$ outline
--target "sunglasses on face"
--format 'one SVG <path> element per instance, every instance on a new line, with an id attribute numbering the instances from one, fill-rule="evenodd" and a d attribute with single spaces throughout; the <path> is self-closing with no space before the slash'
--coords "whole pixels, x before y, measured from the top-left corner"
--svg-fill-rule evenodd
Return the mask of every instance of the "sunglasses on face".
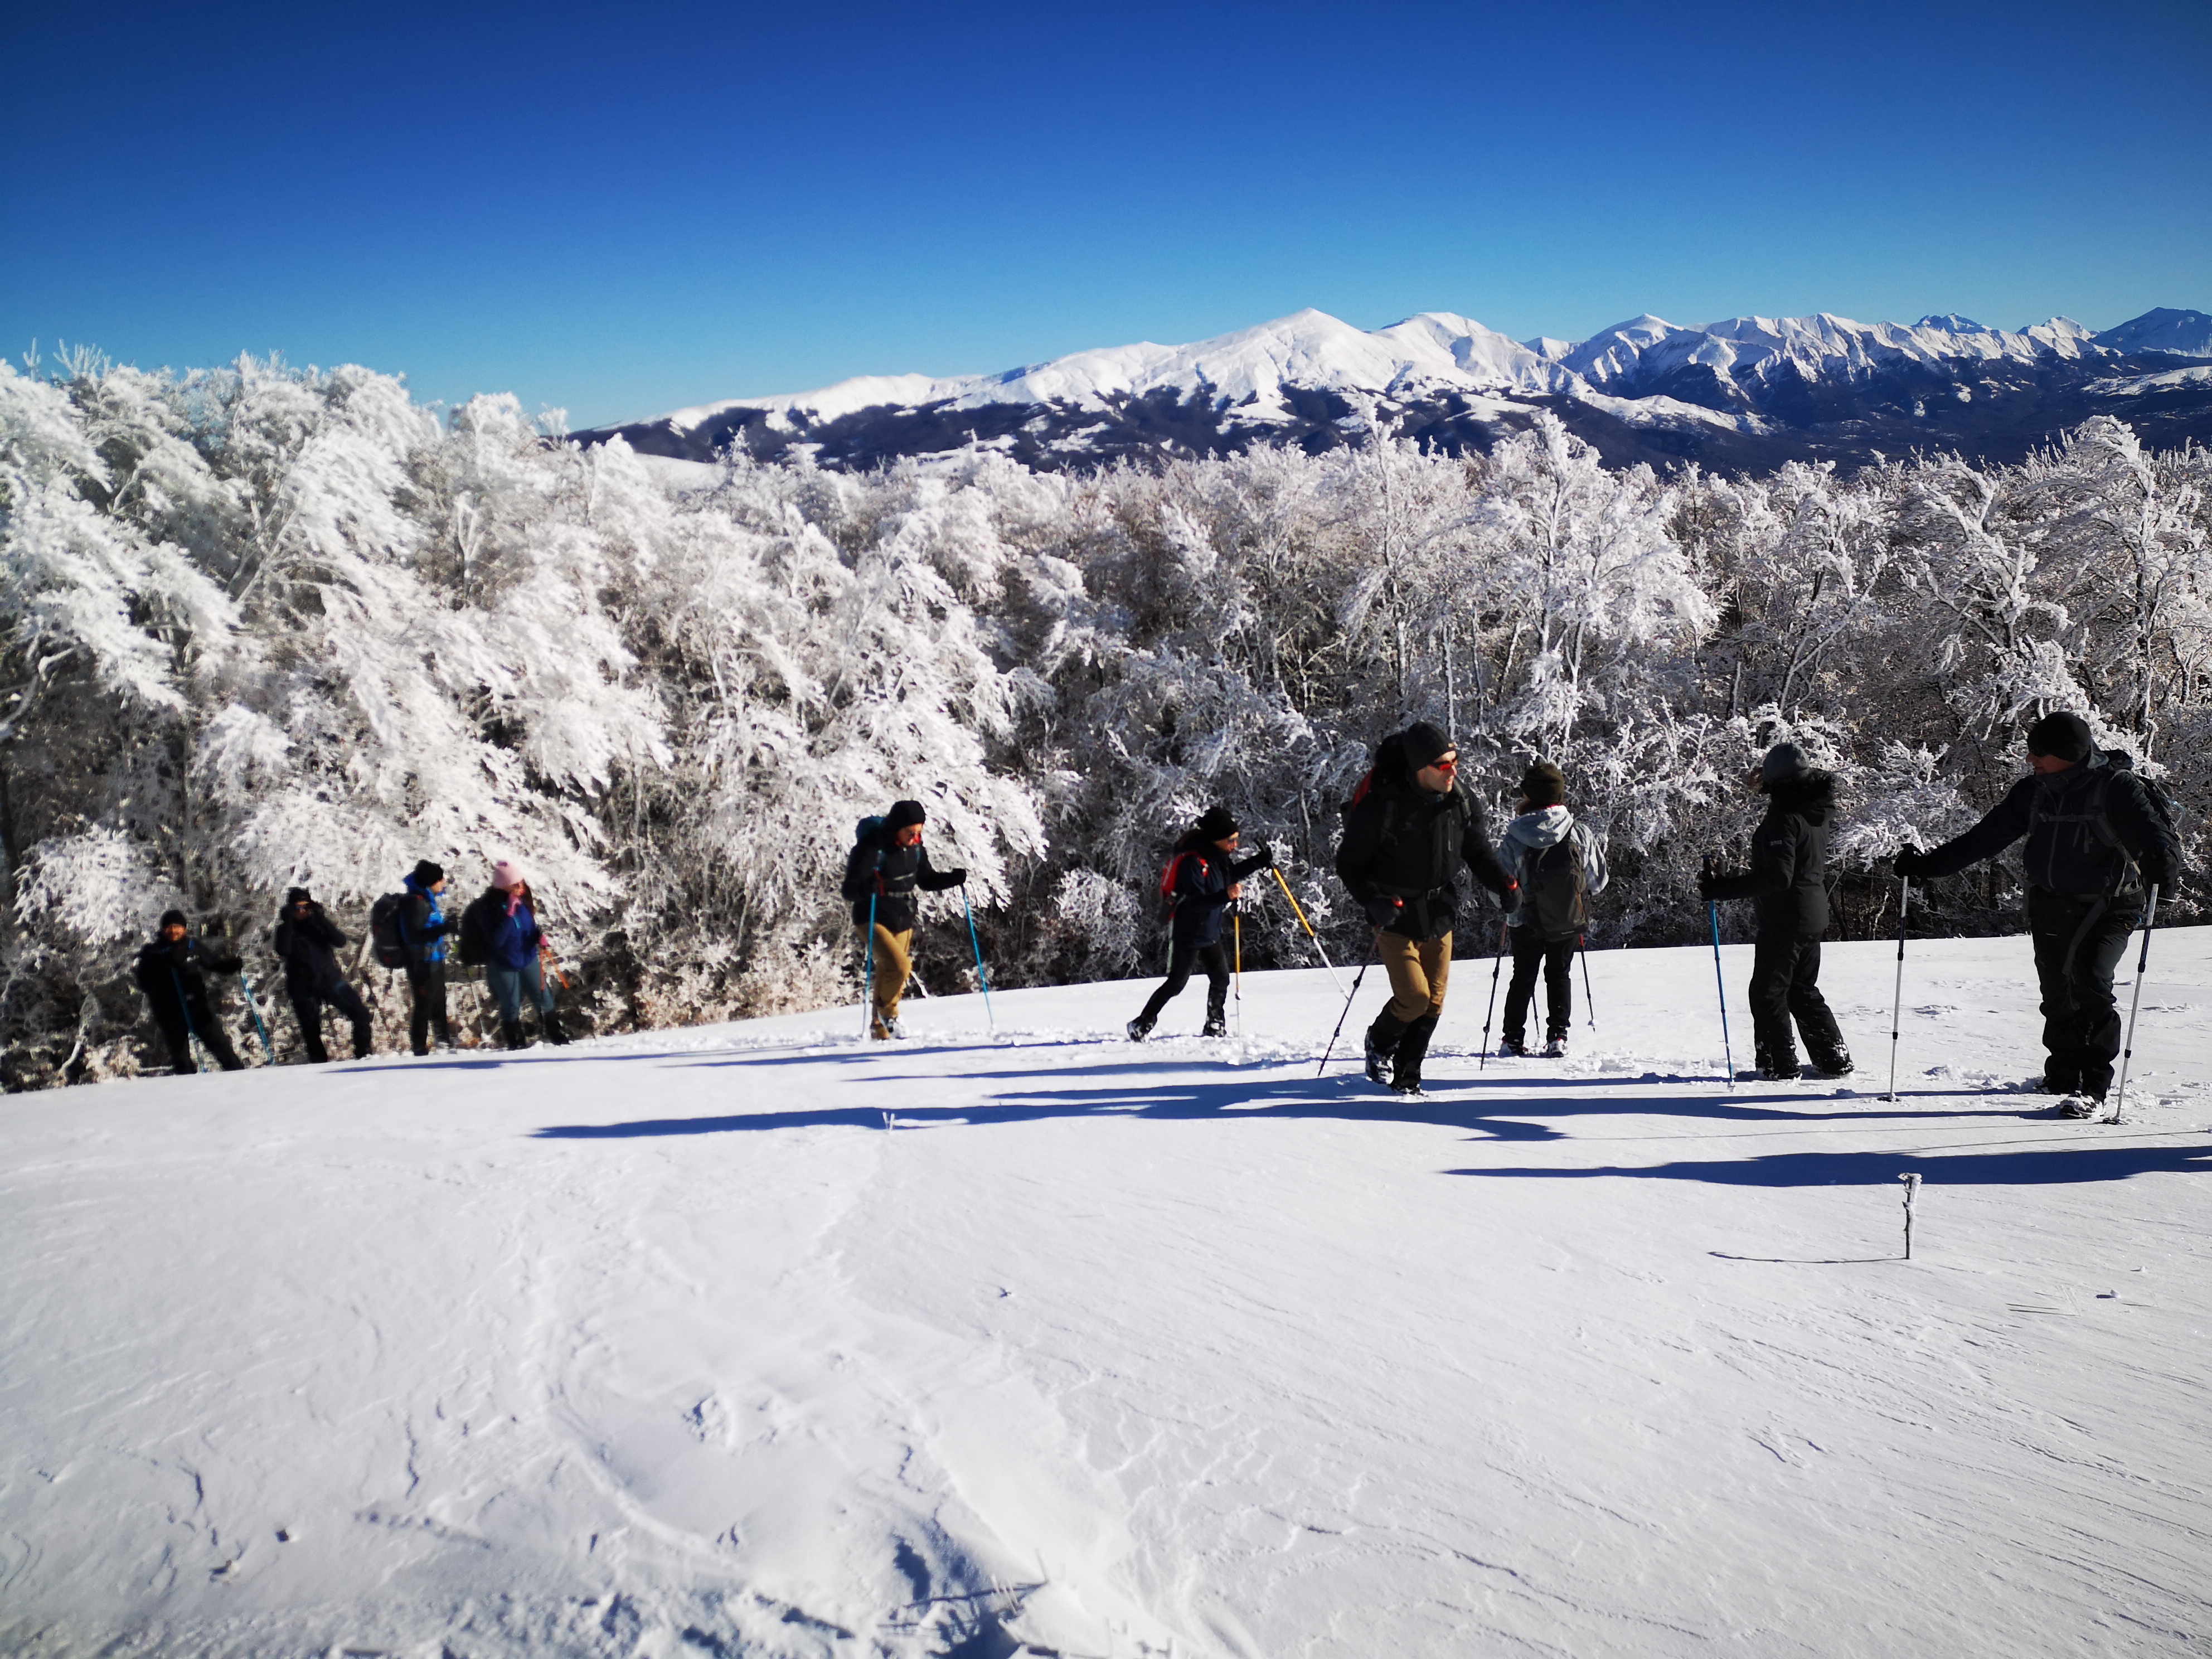
<path id="1" fill-rule="evenodd" d="M 1450 772 L 1455 770 L 1457 763 L 1455 753 L 1442 757 L 1430 763 L 1430 769 L 1442 772 Z"/>

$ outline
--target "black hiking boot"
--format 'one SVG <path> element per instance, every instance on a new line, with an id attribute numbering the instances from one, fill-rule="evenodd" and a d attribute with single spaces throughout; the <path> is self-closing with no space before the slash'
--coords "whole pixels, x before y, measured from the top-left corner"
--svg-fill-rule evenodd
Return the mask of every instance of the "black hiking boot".
<path id="1" fill-rule="evenodd" d="M 501 1023 L 501 1032 L 503 1047 L 510 1050 L 521 1050 L 530 1046 L 519 1021 L 502 1021 Z"/>
<path id="2" fill-rule="evenodd" d="M 1124 1029 L 1129 1040 L 1135 1042 L 1144 1042 L 1152 1029 L 1152 1023 L 1140 1017 L 1128 1021 Z"/>

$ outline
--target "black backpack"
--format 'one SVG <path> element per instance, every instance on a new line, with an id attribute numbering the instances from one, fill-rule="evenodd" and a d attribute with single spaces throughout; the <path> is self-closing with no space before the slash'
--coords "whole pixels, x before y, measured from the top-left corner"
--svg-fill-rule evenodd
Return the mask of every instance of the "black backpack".
<path id="1" fill-rule="evenodd" d="M 489 963 L 488 911 L 491 895 L 481 895 L 465 908 L 462 915 L 458 937 L 458 958 L 462 966 L 480 966 Z"/>
<path id="2" fill-rule="evenodd" d="M 1528 887 L 1522 898 L 1524 910 L 1541 937 L 1550 941 L 1578 936 L 1586 929 L 1589 917 L 1587 874 L 1584 861 L 1572 830 L 1531 861 Z"/>
<path id="3" fill-rule="evenodd" d="M 409 896 L 404 891 L 381 896 L 374 902 L 369 919 L 370 939 L 377 962 L 386 969 L 398 969 L 407 965 L 408 951 L 403 937 L 401 915 Z"/>
<path id="4" fill-rule="evenodd" d="M 2058 813 L 2045 812 L 2039 793 L 2031 805 L 2029 834 L 2040 824 L 2084 823 L 2096 841 L 2119 855 L 2122 868 L 2115 884 L 2115 892 L 2129 890 L 2129 883 L 2141 881 L 2141 871 L 2110 822 L 2109 797 L 2115 778 L 2123 773 L 2133 776 L 2140 785 L 2153 815 L 2179 841 L 2179 810 L 2172 796 L 2159 783 L 2135 771 L 2134 757 L 2124 750 L 2101 750 L 2105 763 L 2088 796 L 2074 812 Z"/>

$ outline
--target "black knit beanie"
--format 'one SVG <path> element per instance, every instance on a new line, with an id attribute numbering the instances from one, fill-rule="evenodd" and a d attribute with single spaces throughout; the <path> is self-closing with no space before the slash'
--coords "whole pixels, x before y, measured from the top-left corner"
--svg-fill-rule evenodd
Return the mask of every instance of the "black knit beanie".
<path id="1" fill-rule="evenodd" d="M 1402 736 L 1402 747 L 1409 771 L 1417 771 L 1431 765 L 1456 745 L 1437 727 L 1428 721 L 1419 721 L 1409 727 Z"/>
<path id="2" fill-rule="evenodd" d="M 428 859 L 419 860 L 413 872 L 413 879 L 422 888 L 427 889 L 445 879 L 446 872 L 443 866 Z"/>
<path id="3" fill-rule="evenodd" d="M 884 828 L 894 832 L 907 826 L 923 824 L 927 820 L 925 809 L 921 803 L 909 799 L 901 799 L 894 802 L 884 817 Z"/>
<path id="4" fill-rule="evenodd" d="M 295 886 L 287 890 L 284 903 L 287 907 L 301 902 L 312 902 L 310 890 L 305 887 Z"/>
<path id="5" fill-rule="evenodd" d="M 189 923 L 184 911 L 172 908 L 162 914 L 158 926 L 163 930 L 173 925 L 188 927 Z"/>
<path id="6" fill-rule="evenodd" d="M 1538 761 L 1531 763 L 1524 772 L 1520 787 L 1522 795 L 1532 807 L 1537 808 L 1565 803 L 1565 782 L 1563 773 L 1556 764 L 1548 761 Z"/>
<path id="7" fill-rule="evenodd" d="M 2094 751 L 2094 742 L 2088 724 L 2081 715 L 2062 710 L 2045 715 L 2031 727 L 2027 734 L 2027 746 L 2031 753 L 2079 763 L 2088 759 Z"/>
<path id="8" fill-rule="evenodd" d="M 1196 833 L 1207 841 L 1219 841 L 1239 832 L 1239 826 L 1233 816 L 1223 806 L 1217 805 L 1211 807 L 1194 821 L 1194 828 Z"/>

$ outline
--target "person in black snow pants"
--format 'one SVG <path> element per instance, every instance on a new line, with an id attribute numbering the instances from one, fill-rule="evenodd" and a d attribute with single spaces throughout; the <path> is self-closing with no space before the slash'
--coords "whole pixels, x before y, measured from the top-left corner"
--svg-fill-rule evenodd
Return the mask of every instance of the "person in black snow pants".
<path id="1" fill-rule="evenodd" d="M 1375 926 L 1375 951 L 1385 966 L 1394 995 L 1365 1033 L 1365 1066 L 1370 1079 L 1402 1094 L 1419 1094 L 1424 1059 L 1444 1005 L 1462 872 L 1469 870 L 1510 915 L 1521 903 L 1518 885 L 1490 847 L 1483 810 L 1456 781 L 1457 748 L 1437 726 L 1424 720 L 1382 741 L 1371 769 L 1348 805 L 1335 863 L 1340 879 Z"/>
<path id="2" fill-rule="evenodd" d="M 442 866 L 427 859 L 421 860 L 403 884 L 406 899 L 400 910 L 400 936 L 406 951 L 405 969 L 410 997 L 410 1038 L 411 1053 L 426 1056 L 433 1033 L 441 1048 L 455 1047 L 447 1012 L 447 937 L 459 930 L 459 919 L 447 917 L 441 902 L 447 878 Z"/>
<path id="3" fill-rule="evenodd" d="M 323 1038 L 322 1015 L 325 1004 L 336 1009 L 350 1021 L 353 1058 L 362 1059 L 372 1053 L 372 1027 L 369 1013 L 357 992 L 347 981 L 335 954 L 349 944 L 346 935 L 331 922 L 306 888 L 289 888 L 272 934 L 272 948 L 285 966 L 287 995 L 296 1015 L 309 1063 L 325 1063 L 330 1058 Z"/>
<path id="4" fill-rule="evenodd" d="M 1814 1075 L 1831 1079 L 1850 1073 L 1854 1065 L 1837 1023 L 1818 986 L 1821 939 L 1829 921 L 1826 880 L 1827 852 L 1835 816 L 1835 781 L 1831 774 L 1809 768 L 1796 744 L 1774 744 L 1747 781 L 1769 798 L 1768 811 L 1753 835 L 1751 864 L 1747 872 L 1725 875 L 1708 871 L 1699 876 L 1699 895 L 1709 901 L 1755 900 L 1758 927 L 1748 999 L 1753 1017 L 1757 1075 L 1765 1080 L 1794 1080 L 1802 1076 L 1795 1036 L 1801 1032 Z"/>
<path id="5" fill-rule="evenodd" d="M 1209 981 L 1206 1018 L 1201 1036 L 1226 1036 L 1225 1007 L 1231 970 L 1220 939 L 1226 908 L 1240 896 L 1239 884 L 1245 877 L 1274 864 L 1273 852 L 1264 846 L 1244 860 L 1236 859 L 1241 831 L 1231 814 L 1217 805 L 1202 815 L 1176 843 L 1166 891 L 1172 906 L 1170 972 L 1126 1030 L 1132 1041 L 1143 1042 L 1151 1032 L 1165 1006 L 1186 988 L 1195 966 L 1203 964 Z"/>
<path id="6" fill-rule="evenodd" d="M 854 924 L 862 935 L 862 947 L 872 956 L 871 1036 L 881 1040 L 904 1036 L 899 1020 L 900 1002 L 911 975 L 912 935 L 919 917 L 915 890 L 941 891 L 965 884 L 965 868 L 935 871 L 922 844 L 927 811 L 918 801 L 896 800 L 881 820 L 860 836 L 849 857 L 842 894 L 853 906 Z"/>
<path id="7" fill-rule="evenodd" d="M 1499 844 L 1499 858 L 1519 881 L 1523 902 L 1510 917 L 1512 972 L 1505 1001 L 1501 1054 L 1526 1055 L 1526 1028 L 1540 970 L 1545 982 L 1547 1009 L 1545 1058 L 1565 1057 L 1572 1015 L 1572 963 L 1589 921 L 1588 899 L 1607 887 L 1608 872 L 1601 842 L 1565 806 L 1565 775 L 1555 763 L 1540 760 L 1528 766 L 1522 779 L 1520 813 L 1510 822 Z"/>
<path id="8" fill-rule="evenodd" d="M 2042 1080 L 2045 1091 L 2061 1097 L 2060 1114 L 2086 1118 L 2102 1110 L 2122 1039 L 2122 1023 L 2114 993 L 2114 973 L 2130 933 L 2141 921 L 2148 884 L 2170 896 L 2180 875 L 2181 850 L 2174 828 L 2124 754 L 2099 752 L 2086 720 L 2063 711 L 2043 717 L 2027 733 L 2031 775 L 2020 781 L 1974 828 L 1930 850 L 1907 849 L 1894 859 L 1898 875 L 1917 881 L 1942 877 L 1995 855 L 2024 837 L 2027 917 L 2039 986 L 2046 1056 Z"/>
<path id="9" fill-rule="evenodd" d="M 185 913 L 172 908 L 162 915 L 156 937 L 139 951 L 132 972 L 170 1052 L 174 1073 L 191 1075 L 200 1069 L 191 1050 L 195 1037 L 226 1072 L 245 1068 L 210 1006 L 205 973 L 237 974 L 244 965 L 238 957 L 221 954 L 190 935 Z"/>

